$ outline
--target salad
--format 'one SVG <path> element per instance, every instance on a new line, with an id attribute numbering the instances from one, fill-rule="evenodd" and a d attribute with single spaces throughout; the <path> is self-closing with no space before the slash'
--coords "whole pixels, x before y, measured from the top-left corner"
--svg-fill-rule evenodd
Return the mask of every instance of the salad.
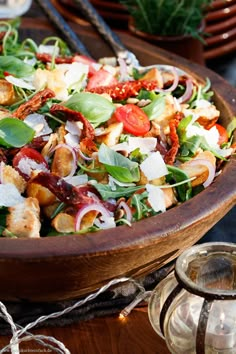
<path id="1" fill-rule="evenodd" d="M 214 104 L 210 81 L 206 78 L 204 85 L 176 67 L 165 65 L 156 65 L 141 71 L 128 65 L 120 58 L 102 58 L 98 61 L 71 52 L 64 41 L 56 37 L 48 37 L 38 45 L 30 38 L 20 40 L 17 26 L 9 22 L 0 22 L 1 54 L 0 59 L 0 236 L 5 237 L 22 237 L 31 238 L 89 232 L 126 225 L 131 228 L 134 222 L 162 213 L 195 196 L 211 184 L 235 150 L 232 134 L 236 124 L 233 118 L 227 129 L 219 123 L 220 112 Z"/>

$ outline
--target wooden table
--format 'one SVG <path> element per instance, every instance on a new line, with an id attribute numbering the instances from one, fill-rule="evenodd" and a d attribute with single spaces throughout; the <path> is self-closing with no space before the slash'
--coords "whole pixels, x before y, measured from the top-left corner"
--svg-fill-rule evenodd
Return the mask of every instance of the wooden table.
<path id="1" fill-rule="evenodd" d="M 140 307 L 134 309 L 127 317 L 122 320 L 117 315 L 95 319 L 61 328 L 43 328 L 31 332 L 51 336 L 64 343 L 66 347 L 70 350 L 71 354 L 170 354 L 164 342 L 155 332 L 152 328 L 148 318 L 147 307 Z M 28 353 L 32 353 L 43 351 L 44 347 L 33 341 L 21 344 L 20 349 Z M 4 336 L 0 336 L 0 350 L 9 343 L 9 337 Z M 45 352 L 50 353 L 49 349 L 45 348 Z"/>

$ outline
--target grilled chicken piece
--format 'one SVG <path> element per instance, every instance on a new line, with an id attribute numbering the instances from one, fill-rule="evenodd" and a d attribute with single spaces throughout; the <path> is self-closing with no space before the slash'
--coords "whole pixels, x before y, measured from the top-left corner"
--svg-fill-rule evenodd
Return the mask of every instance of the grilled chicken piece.
<path id="1" fill-rule="evenodd" d="M 9 213 L 6 219 L 6 230 L 2 233 L 7 237 L 8 231 L 20 238 L 36 238 L 40 237 L 40 230 L 41 226 L 40 219 L 40 210 L 37 198 L 26 198 L 23 202 L 12 207 L 9 207 Z"/>

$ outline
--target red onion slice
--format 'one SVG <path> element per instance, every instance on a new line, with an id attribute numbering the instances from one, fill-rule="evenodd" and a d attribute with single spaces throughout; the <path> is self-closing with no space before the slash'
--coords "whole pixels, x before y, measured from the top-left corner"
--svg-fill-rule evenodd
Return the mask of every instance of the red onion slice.
<path id="1" fill-rule="evenodd" d="M 72 177 L 75 173 L 77 168 L 77 159 L 76 154 L 74 148 L 64 143 L 60 143 L 62 144 L 58 144 L 53 150 L 52 148 L 51 154 L 56 150 L 59 148 L 63 147 L 67 149 L 71 152 L 73 160 L 72 164 L 72 168 L 70 172 L 67 176 L 64 177 L 64 179 Z"/>
<path id="2" fill-rule="evenodd" d="M 208 176 L 206 180 L 203 184 L 204 188 L 208 187 L 211 184 L 215 177 L 215 166 L 209 161 L 205 159 L 199 159 L 197 158 L 193 160 L 188 162 L 189 165 L 196 166 L 202 165 L 207 167 L 209 172 Z"/>
<path id="3" fill-rule="evenodd" d="M 187 79 L 186 82 L 186 89 L 184 93 L 181 97 L 178 98 L 178 103 L 183 103 L 187 101 L 191 98 L 193 89 L 193 83 L 191 79 Z"/>
<path id="4" fill-rule="evenodd" d="M 81 222 L 83 218 L 88 212 L 92 211 L 96 211 L 101 214 L 104 220 L 105 220 L 111 216 L 109 212 L 105 207 L 100 204 L 96 203 L 94 203 L 86 205 L 79 209 L 75 219 L 75 231 L 79 231 L 81 226 Z"/>
<path id="5" fill-rule="evenodd" d="M 172 92 L 177 88 L 179 81 L 179 76 L 175 67 L 171 67 L 170 70 L 172 73 L 174 78 L 173 83 L 169 88 L 165 89 L 155 89 L 155 92 Z"/>
<path id="6" fill-rule="evenodd" d="M 118 205 L 118 208 L 122 208 L 125 212 L 127 220 L 127 221 L 131 222 L 132 220 L 132 213 L 130 208 L 126 202 L 125 201 L 121 201 Z"/>
<path id="7" fill-rule="evenodd" d="M 81 150 L 81 149 L 78 148 L 77 150 L 81 158 L 86 161 L 90 161 L 94 160 L 94 157 L 89 157 L 84 154 Z"/>

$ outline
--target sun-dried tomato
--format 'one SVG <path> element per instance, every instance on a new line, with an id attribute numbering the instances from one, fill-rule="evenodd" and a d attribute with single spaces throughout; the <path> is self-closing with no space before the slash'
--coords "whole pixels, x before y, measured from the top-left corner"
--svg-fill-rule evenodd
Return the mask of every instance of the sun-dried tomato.
<path id="1" fill-rule="evenodd" d="M 157 81 L 136 80 L 132 81 L 122 82 L 114 85 L 108 86 L 100 86 L 86 91 L 93 93 L 101 94 L 105 93 L 110 95 L 112 99 L 118 101 L 127 99 L 130 97 L 134 97 L 138 95 L 141 89 L 145 89 L 149 91 L 150 91 L 154 90 L 157 86 Z"/>
<path id="2" fill-rule="evenodd" d="M 52 55 L 51 55 L 47 53 L 37 53 L 36 56 L 37 59 L 44 63 L 52 62 Z M 56 57 L 54 58 L 54 62 L 57 64 L 65 64 L 63 63 L 69 64 L 73 62 L 73 57 L 71 56 L 67 56 L 65 57 Z"/>
<path id="3" fill-rule="evenodd" d="M 170 131 L 169 136 L 171 143 L 171 147 L 165 155 L 164 158 L 165 163 L 171 165 L 173 165 L 175 161 L 178 150 L 180 146 L 179 142 L 179 138 L 177 132 L 177 128 L 180 121 L 183 117 L 183 113 L 181 112 L 177 112 L 174 117 L 170 120 L 169 125 Z"/>
<path id="4" fill-rule="evenodd" d="M 50 113 L 54 115 L 64 115 L 65 119 L 71 121 L 78 121 L 82 123 L 83 125 L 82 133 L 81 135 L 81 139 L 88 138 L 92 140 L 94 139 L 95 134 L 94 129 L 90 122 L 83 116 L 83 114 L 77 111 L 72 110 L 62 105 L 58 104 L 54 104 L 50 109 Z"/>
<path id="5" fill-rule="evenodd" d="M 55 97 L 55 93 L 51 90 L 49 89 L 45 89 L 35 94 L 31 99 L 24 103 L 19 106 L 13 113 L 13 117 L 18 118 L 22 120 L 28 116 L 28 115 L 33 113 L 40 109 L 46 102 L 49 98 Z"/>

